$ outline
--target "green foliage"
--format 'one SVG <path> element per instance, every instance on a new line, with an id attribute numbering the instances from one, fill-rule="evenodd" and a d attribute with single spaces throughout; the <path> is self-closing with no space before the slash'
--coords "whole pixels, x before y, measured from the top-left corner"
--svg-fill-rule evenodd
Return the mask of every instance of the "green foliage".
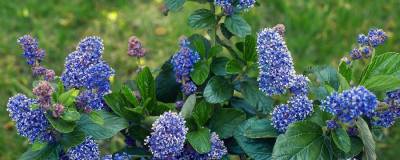
<path id="1" fill-rule="evenodd" d="M 211 149 L 211 141 L 210 143 L 211 136 L 210 131 L 206 128 L 202 128 L 196 131 L 190 132 L 187 135 L 188 142 L 190 143 L 194 150 L 195 149 L 198 153 L 203 154 L 209 152 Z"/>
<path id="2" fill-rule="evenodd" d="M 223 139 L 231 137 L 237 126 L 246 119 L 246 115 L 241 111 L 236 109 L 228 108 L 222 108 L 216 110 L 211 119 L 210 122 L 209 126 L 212 131 L 216 132 L 219 136 L 219 137 Z"/>
<path id="3" fill-rule="evenodd" d="M 224 77 L 218 76 L 214 76 L 216 77 L 213 77 L 209 80 L 207 85 L 205 89 L 204 90 L 203 96 L 204 96 L 207 102 L 212 103 L 221 103 L 227 100 L 232 97 L 233 93 L 233 87 L 231 83 L 226 79 Z"/>

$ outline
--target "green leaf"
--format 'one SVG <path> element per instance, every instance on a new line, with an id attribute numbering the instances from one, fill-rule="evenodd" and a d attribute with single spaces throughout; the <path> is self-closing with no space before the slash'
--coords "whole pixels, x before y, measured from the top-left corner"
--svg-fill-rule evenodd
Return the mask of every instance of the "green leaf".
<path id="1" fill-rule="evenodd" d="M 172 11 L 176 11 L 180 10 L 183 6 L 185 2 L 185 0 L 165 0 L 165 4 L 168 9 Z"/>
<path id="2" fill-rule="evenodd" d="M 76 112 L 76 109 L 68 109 L 66 112 L 65 111 L 61 117 L 63 120 L 68 121 L 76 121 L 80 119 L 80 114 L 77 110 Z"/>
<path id="3" fill-rule="evenodd" d="M 22 157 L 19 157 L 19 160 L 55 160 L 59 159 L 59 156 L 57 150 L 57 146 L 54 145 L 56 144 L 49 144 L 47 145 L 41 149 L 36 151 L 33 151 L 32 148 L 27 151 L 20 156 Z"/>
<path id="4" fill-rule="evenodd" d="M 223 139 L 228 138 L 232 136 L 235 129 L 238 125 L 246 119 L 246 117 L 245 113 L 239 110 L 231 108 L 221 108 L 216 110 L 211 119 L 209 123 L 209 128 L 213 131 L 217 133 L 221 139 Z"/>
<path id="5" fill-rule="evenodd" d="M 249 138 L 274 138 L 278 136 L 278 133 L 276 129 L 271 125 L 271 121 L 265 118 L 261 119 L 259 119 L 255 117 L 249 119 L 244 123 L 246 123 L 244 126 L 244 136 L 248 137 Z"/>
<path id="6" fill-rule="evenodd" d="M 31 150 L 33 151 L 37 151 L 43 149 L 45 146 L 46 148 L 47 143 L 45 142 L 43 142 L 35 140 L 33 144 L 32 145 Z"/>
<path id="7" fill-rule="evenodd" d="M 193 113 L 193 117 L 198 126 L 202 126 L 206 124 L 209 119 L 211 118 L 213 110 L 212 106 L 208 104 L 207 103 L 207 102 L 203 100 L 196 104 Z"/>
<path id="8" fill-rule="evenodd" d="M 338 71 L 349 83 L 352 79 L 352 72 L 351 68 L 346 62 L 342 61 L 341 62 L 339 65 Z"/>
<path id="9" fill-rule="evenodd" d="M 41 107 L 37 104 L 31 104 L 30 107 L 31 110 L 35 110 Z"/>
<path id="10" fill-rule="evenodd" d="M 323 85 L 328 85 L 332 87 L 336 90 L 339 88 L 339 82 L 338 75 L 337 71 L 333 68 L 328 66 L 317 66 L 319 67 L 315 67 L 312 69 L 313 74 L 316 76 L 317 80 L 317 82 Z"/>
<path id="11" fill-rule="evenodd" d="M 164 63 L 159 74 L 156 78 L 156 94 L 157 100 L 158 100 L 165 103 L 173 103 L 176 101 L 177 97 L 180 92 L 180 84 L 176 82 L 176 78 L 175 73 L 173 70 L 173 67 L 169 59 L 168 61 Z"/>
<path id="12" fill-rule="evenodd" d="M 128 102 L 126 102 L 121 94 L 117 92 L 112 92 L 112 93 L 105 95 L 103 98 L 106 103 L 111 109 L 114 113 L 126 119 L 137 122 L 141 119 L 143 118 L 142 114 L 130 111 L 135 108 L 130 108 L 126 107 L 129 106 Z M 148 103 L 152 100 L 150 99 L 149 98 L 147 103 Z"/>
<path id="13" fill-rule="evenodd" d="M 244 37 L 251 34 L 251 28 L 249 24 L 239 15 L 231 15 L 233 16 L 228 16 L 225 20 L 225 27 L 232 33 L 238 36 L 239 37 Z"/>
<path id="14" fill-rule="evenodd" d="M 220 27 L 221 32 L 226 39 L 230 40 L 233 35 L 233 33 L 232 33 L 227 29 L 225 24 L 223 22 L 222 24 L 221 22 Z"/>
<path id="15" fill-rule="evenodd" d="M 228 64 L 229 59 L 225 57 L 218 57 L 214 59 L 213 60 L 213 61 L 211 65 L 211 71 L 216 75 L 223 76 L 227 75 L 226 69 L 225 69 L 227 62 Z"/>
<path id="16" fill-rule="evenodd" d="M 125 85 L 121 88 L 121 92 L 125 99 L 134 107 L 134 106 L 138 106 L 139 104 L 139 103 L 135 95 L 134 96 L 134 92 L 127 86 Z"/>
<path id="17" fill-rule="evenodd" d="M 102 114 L 102 117 L 104 117 L 104 125 L 99 125 L 91 120 L 89 116 L 87 115 L 82 115 L 80 120 L 78 122 L 78 128 L 79 130 L 84 132 L 87 136 L 91 136 L 95 139 L 98 140 L 105 139 L 109 138 L 113 136 L 123 129 L 128 127 L 128 122 L 124 119 L 106 111 L 101 111 L 98 113 Z"/>
<path id="18" fill-rule="evenodd" d="M 257 83 L 255 80 L 247 80 L 249 81 L 244 81 L 240 83 L 240 86 L 241 92 L 243 96 L 246 101 L 260 112 L 265 113 L 269 113 L 273 108 L 273 101 L 271 97 L 266 96 L 263 92 L 259 90 Z"/>
<path id="19" fill-rule="evenodd" d="M 90 120 L 91 120 L 95 123 L 99 125 L 104 125 L 104 118 L 103 118 L 101 113 L 99 112 L 101 111 L 93 111 L 89 113 L 89 116 Z"/>
<path id="20" fill-rule="evenodd" d="M 153 110 L 151 107 L 156 105 L 156 95 L 155 82 L 153 77 L 148 67 L 144 67 L 143 70 L 138 73 L 137 78 L 137 84 L 139 91 L 141 95 L 144 100 L 150 99 L 150 101 L 147 106 L 146 104 L 144 107 L 148 109 L 151 113 Z"/>
<path id="21" fill-rule="evenodd" d="M 72 89 L 68 90 L 69 91 L 63 93 L 59 96 L 58 101 L 62 104 L 67 107 L 67 106 L 71 106 L 74 102 L 76 97 L 79 95 L 79 90 L 73 89 Z"/>
<path id="22" fill-rule="evenodd" d="M 61 135 L 60 143 L 65 150 L 66 150 L 72 147 L 76 146 L 80 144 L 84 141 L 86 137 L 85 133 L 79 130 L 74 130 L 74 131 L 70 133 L 64 134 Z"/>
<path id="23" fill-rule="evenodd" d="M 241 148 L 251 159 L 258 160 L 270 160 L 271 158 L 272 151 L 273 147 L 273 140 L 265 139 L 254 139 L 248 138 L 244 135 L 245 133 L 245 128 L 247 124 L 246 122 L 243 122 L 235 129 L 234 134 L 234 138 L 237 142 Z"/>
<path id="24" fill-rule="evenodd" d="M 364 145 L 364 155 L 367 160 L 376 160 L 375 146 L 375 142 L 369 129 L 368 125 L 362 118 L 358 118 L 356 122 L 356 125 L 358 129 L 360 136 L 361 139 Z"/>
<path id="25" fill-rule="evenodd" d="M 179 114 L 185 118 L 190 118 L 192 114 L 193 109 L 196 103 L 196 96 L 197 95 L 193 94 L 189 96 L 186 100 L 180 112 L 181 113 Z"/>
<path id="26" fill-rule="evenodd" d="M 251 115 L 256 115 L 257 111 L 256 108 L 249 104 L 248 101 L 245 100 L 241 98 L 236 97 L 232 97 L 230 100 L 230 105 L 232 108 L 236 108 L 242 110 Z"/>
<path id="27" fill-rule="evenodd" d="M 226 69 L 227 73 L 232 74 L 237 74 L 241 72 L 243 67 L 237 60 L 230 60 L 226 65 Z"/>
<path id="28" fill-rule="evenodd" d="M 210 63 L 209 65 L 208 61 L 201 61 L 197 63 L 196 63 L 194 67 L 194 70 L 189 74 L 191 75 L 191 79 L 198 85 L 202 85 L 208 77 L 210 70 Z"/>
<path id="29" fill-rule="evenodd" d="M 338 74 L 339 82 L 339 92 L 342 92 L 343 91 L 351 88 L 349 83 L 346 79 L 345 77 L 344 77 L 340 74 Z"/>
<path id="30" fill-rule="evenodd" d="M 290 125 L 285 134 L 279 136 L 276 141 L 273 151 L 272 155 L 272 159 L 280 159 L 284 160 L 295 159 L 303 159 L 305 158 L 309 160 L 326 159 L 330 159 L 329 151 L 328 150 L 328 146 L 325 144 L 322 129 L 320 126 L 312 122 L 306 121 L 298 122 Z"/>
<path id="31" fill-rule="evenodd" d="M 364 81 L 365 82 L 360 85 L 363 85 L 368 89 L 372 91 L 381 92 L 385 92 L 395 90 L 399 88 L 400 88 L 400 76 L 396 77 L 397 76 L 387 75 L 377 75 L 379 76 L 374 76 Z"/>
<path id="32" fill-rule="evenodd" d="M 190 143 L 194 150 L 195 149 L 198 153 L 203 154 L 209 152 L 211 149 L 211 141 L 210 143 L 211 136 L 210 132 L 208 128 L 202 128 L 196 131 L 190 132 L 187 135 L 188 142 Z"/>
<path id="33" fill-rule="evenodd" d="M 130 125 L 129 129 L 128 130 L 129 135 L 136 140 L 141 141 L 139 142 L 144 142 L 144 138 L 145 140 L 147 136 L 150 135 L 150 130 L 148 129 L 144 126 L 139 125 L 135 124 L 134 125 Z"/>
<path id="34" fill-rule="evenodd" d="M 216 22 L 215 16 L 210 10 L 206 9 L 199 9 L 195 11 L 194 11 L 189 17 L 188 23 L 190 27 L 197 29 L 208 28 L 214 26 Z"/>
<path id="35" fill-rule="evenodd" d="M 315 106 L 314 111 L 312 115 L 309 119 L 311 122 L 318 124 L 321 128 L 322 127 L 326 126 L 326 121 L 331 119 L 332 117 L 332 115 L 327 112 L 324 111 L 319 108 L 321 107 L 316 107 Z"/>
<path id="36" fill-rule="evenodd" d="M 366 81 L 372 77 L 380 75 L 389 75 L 399 77 L 400 75 L 400 70 L 397 68 L 400 68 L 400 53 L 389 52 L 376 56 L 374 56 L 370 63 L 364 70 L 361 77 L 360 84 L 364 84 Z"/>
<path id="37" fill-rule="evenodd" d="M 350 152 L 351 148 L 351 141 L 349 136 L 346 131 L 343 128 L 339 127 L 341 128 L 336 128 L 336 129 L 332 131 L 332 138 L 335 144 L 338 148 L 346 153 Z"/>
<path id="38" fill-rule="evenodd" d="M 247 37 L 246 35 L 244 47 L 243 59 L 247 61 L 255 61 L 257 53 L 256 55 L 256 38 L 254 36 L 248 35 Z"/>
<path id="39" fill-rule="evenodd" d="M 223 50 L 222 46 L 218 45 L 216 45 L 212 47 L 210 51 L 209 58 L 212 57 L 213 57 L 222 52 Z"/>
<path id="40" fill-rule="evenodd" d="M 231 98 L 233 94 L 233 87 L 231 83 L 223 77 L 219 76 L 213 76 L 208 82 L 207 86 L 205 87 L 203 95 L 207 102 L 212 103 L 221 103 Z"/>
<path id="41" fill-rule="evenodd" d="M 354 157 L 360 154 L 360 153 L 363 149 L 363 144 L 361 140 L 357 137 L 352 137 L 350 138 L 351 142 L 351 148 L 350 152 L 346 153 L 339 149 L 335 146 L 334 146 L 333 150 L 335 154 L 335 156 L 339 159 L 349 159 Z"/>
<path id="42" fill-rule="evenodd" d="M 198 52 L 203 59 L 205 59 L 210 55 L 206 55 L 210 52 L 211 46 L 210 42 L 203 36 L 199 34 L 193 34 L 188 38 L 191 43 L 190 45 L 192 49 L 193 49 Z"/>
<path id="43" fill-rule="evenodd" d="M 75 127 L 76 127 L 76 123 L 73 121 L 66 121 L 62 119 L 58 118 L 54 118 L 52 115 L 48 114 L 46 114 L 46 117 L 49 121 L 52 126 L 58 131 L 62 133 L 69 133 L 73 131 L 74 131 Z"/>

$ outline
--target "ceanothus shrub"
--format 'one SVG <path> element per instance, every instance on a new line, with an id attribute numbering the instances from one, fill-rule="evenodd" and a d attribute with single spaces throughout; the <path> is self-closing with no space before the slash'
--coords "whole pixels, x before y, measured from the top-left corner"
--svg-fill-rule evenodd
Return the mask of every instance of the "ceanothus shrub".
<path id="1" fill-rule="evenodd" d="M 17 39 L 23 50 L 23 56 L 32 70 L 32 75 L 37 79 L 32 90 L 33 97 L 17 94 L 9 99 L 7 107 L 10 117 L 15 123 L 18 134 L 28 139 L 32 147 L 22 155 L 20 159 L 111 160 L 145 159 L 188 160 L 241 159 L 359 159 L 363 156 L 367 159 L 376 159 L 374 134 L 382 132 L 382 128 L 392 127 L 400 115 L 400 78 L 398 74 L 400 63 L 400 54 L 392 52 L 384 53 L 376 53 L 374 49 L 382 45 L 389 39 L 384 30 L 374 28 L 356 38 L 357 43 L 347 56 L 343 57 L 337 68 L 326 66 L 314 66 L 302 73 L 296 71 L 290 50 L 286 44 L 285 34 L 290 34 L 282 23 L 259 30 L 256 35 L 252 35 L 252 29 L 240 15 L 261 4 L 253 0 L 218 0 L 212 1 L 192 0 L 201 3 L 206 3 L 211 7 L 196 10 L 190 15 L 188 23 L 193 29 L 205 29 L 208 35 L 184 35 L 179 41 L 176 52 L 158 69 L 151 69 L 141 64 L 140 59 L 146 56 L 150 56 L 138 37 L 132 36 L 128 41 L 127 56 L 133 57 L 139 64 L 136 78 L 113 86 L 115 71 L 102 57 L 104 50 L 103 40 L 99 37 L 93 36 L 83 38 L 65 59 L 64 70 L 59 76 L 41 64 L 47 52 L 40 48 L 38 40 L 28 34 Z M 116 136 L 125 140 L 125 146 L 115 153 L 103 153 L 98 142 Z M 165 0 L 166 12 L 178 11 L 184 6 L 185 0 Z"/>

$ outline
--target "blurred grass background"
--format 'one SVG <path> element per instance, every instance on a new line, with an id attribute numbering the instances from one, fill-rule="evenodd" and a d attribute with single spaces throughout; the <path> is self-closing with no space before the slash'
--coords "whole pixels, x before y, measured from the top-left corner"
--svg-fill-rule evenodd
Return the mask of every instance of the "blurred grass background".
<path id="1" fill-rule="evenodd" d="M 194 9 L 203 8 L 208 6 L 189 2 L 180 13 L 171 13 L 166 17 L 161 14 L 162 0 L 67 0 L 49 1 L 33 0 L 27 1 L 23 0 L 3 1 L 0 4 L 0 131 L 0 160 L 16 159 L 20 154 L 24 152 L 28 145 L 24 138 L 18 136 L 6 110 L 7 98 L 19 92 L 25 93 L 31 91 L 31 72 L 21 55 L 22 51 L 16 43 L 18 37 L 28 33 L 39 39 L 40 47 L 46 50 L 47 54 L 43 64 L 48 67 L 54 69 L 58 75 L 62 72 L 64 59 L 68 53 L 72 52 L 81 38 L 91 35 L 96 35 L 103 38 L 105 45 L 104 57 L 116 71 L 118 79 L 125 80 L 135 75 L 136 61 L 126 55 L 128 37 L 132 35 L 139 37 L 148 51 L 144 63 L 154 68 L 159 66 L 177 50 L 177 41 L 180 36 L 195 33 L 204 33 L 200 30 L 193 30 L 186 25 L 186 19 Z M 257 0 L 262 5 L 245 13 L 245 17 L 251 25 L 254 33 L 263 27 L 270 27 L 278 23 L 286 24 L 286 40 L 295 60 L 296 70 L 301 71 L 314 64 L 337 64 L 341 57 L 347 54 L 355 43 L 357 34 L 367 32 L 370 27 L 376 27 L 383 28 L 388 34 L 390 38 L 386 44 L 378 49 L 378 52 L 391 51 L 400 51 L 400 0 L 372 0 L 368 1 L 360 0 L 327 0 L 321 1 L 299 0 Z M 378 145 L 379 159 L 397 159 L 396 155 L 400 155 L 399 141 L 400 137 L 400 127 L 397 126 L 386 134 L 387 138 L 383 138 Z"/>

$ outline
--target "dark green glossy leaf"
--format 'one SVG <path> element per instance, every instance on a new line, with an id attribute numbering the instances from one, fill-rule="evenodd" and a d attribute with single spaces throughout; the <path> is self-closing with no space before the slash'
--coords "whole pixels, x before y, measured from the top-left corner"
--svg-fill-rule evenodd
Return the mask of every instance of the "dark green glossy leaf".
<path id="1" fill-rule="evenodd" d="M 158 100 L 165 103 L 173 103 L 176 101 L 177 97 L 180 92 L 180 84 L 176 82 L 176 78 L 175 73 L 171 64 L 169 60 L 168 61 L 164 63 L 159 74 L 156 78 L 156 90 L 157 100 Z"/>
<path id="2" fill-rule="evenodd" d="M 278 136 L 278 133 L 276 129 L 271 125 L 271 121 L 265 118 L 261 119 L 259 119 L 255 117 L 254 117 L 247 120 L 245 125 L 244 126 L 244 136 L 245 136 L 249 138 L 274 138 Z"/>
<path id="3" fill-rule="evenodd" d="M 73 132 L 65 134 L 62 134 L 60 141 L 60 143 L 65 150 L 66 148 L 66 150 L 72 147 L 76 146 L 80 144 L 84 141 L 86 137 L 85 133 L 79 130 L 74 130 Z"/>
<path id="4" fill-rule="evenodd" d="M 61 117 L 63 120 L 70 121 L 76 121 L 80 119 L 80 114 L 77 110 L 76 112 L 76 109 L 67 109 L 69 110 L 65 111 Z"/>
<path id="5" fill-rule="evenodd" d="M 386 92 L 395 90 L 400 88 L 400 76 L 384 75 L 377 75 L 379 76 L 374 76 L 364 81 L 363 85 L 368 89 L 372 91 L 381 92 Z"/>
<path id="6" fill-rule="evenodd" d="M 210 70 L 210 65 L 208 61 L 201 61 L 197 63 L 196 63 L 194 67 L 194 70 L 189 74 L 191 75 L 191 79 L 198 85 L 202 85 L 208 77 Z"/>
<path id="7" fill-rule="evenodd" d="M 165 2 L 166 7 L 170 10 L 172 11 L 176 11 L 180 10 L 183 6 L 185 2 L 185 0 L 164 0 Z"/>
<path id="8" fill-rule="evenodd" d="M 242 38 L 246 36 L 251 34 L 251 28 L 249 24 L 239 15 L 235 15 L 229 16 L 226 18 L 224 23 L 226 28 L 232 33 L 238 36 L 238 37 L 242 37 Z"/>
<path id="9" fill-rule="evenodd" d="M 270 160 L 272 152 L 274 140 L 264 139 L 254 139 L 248 138 L 244 135 L 245 133 L 246 122 L 243 122 L 235 129 L 234 134 L 234 138 L 237 142 L 241 148 L 251 159 L 260 160 Z"/>
<path id="10" fill-rule="evenodd" d="M 211 136 L 210 132 L 208 128 L 202 128 L 196 131 L 190 132 L 187 135 L 188 142 L 190 143 L 194 150 L 195 149 L 198 153 L 203 154 L 209 152 L 211 149 L 211 141 L 210 143 Z"/>
<path id="11" fill-rule="evenodd" d="M 256 55 L 256 38 L 253 36 L 249 35 L 247 36 L 246 36 L 245 40 L 243 56 L 243 59 L 247 61 L 255 61 L 257 53 Z"/>
<path id="12" fill-rule="evenodd" d="M 349 83 L 352 79 L 352 72 L 351 68 L 346 62 L 342 61 L 341 62 L 339 65 L 338 71 Z"/>
<path id="13" fill-rule="evenodd" d="M 88 136 L 92 136 L 93 138 L 98 140 L 102 139 L 106 139 L 111 137 L 118 133 L 121 130 L 128 127 L 128 122 L 124 119 L 113 114 L 105 111 L 102 111 L 98 113 L 100 113 L 104 119 L 104 125 L 100 125 L 92 121 L 88 115 L 82 115 L 80 120 L 78 122 L 78 129 L 83 132 Z"/>
<path id="14" fill-rule="evenodd" d="M 66 92 L 61 94 L 58 98 L 59 103 L 63 104 L 65 106 L 70 106 L 75 102 L 75 98 L 79 95 L 79 90 L 73 89 L 71 89 Z"/>
<path id="15" fill-rule="evenodd" d="M 212 103 L 221 103 L 231 98 L 233 94 L 233 87 L 231 83 L 223 77 L 219 76 L 213 76 L 208 82 L 207 86 L 205 87 L 203 95 L 207 102 Z"/>
<path id="16" fill-rule="evenodd" d="M 211 67 L 211 71 L 216 75 L 222 76 L 227 75 L 226 69 L 225 69 L 227 62 L 228 64 L 229 59 L 225 57 L 219 57 L 215 58 L 212 62 Z"/>
<path id="17" fill-rule="evenodd" d="M 325 143 L 323 134 L 322 129 L 319 125 L 309 121 L 304 121 L 291 124 L 285 134 L 280 135 L 277 139 L 273 151 L 272 158 L 275 159 L 287 160 L 292 159 L 306 159 L 310 160 L 325 159 L 330 159 L 328 148 Z"/>
<path id="18" fill-rule="evenodd" d="M 198 126 L 202 126 L 206 124 L 209 119 L 211 118 L 213 111 L 213 109 L 211 105 L 207 104 L 208 103 L 204 100 L 203 100 L 196 104 L 193 113 L 193 117 L 196 122 Z"/>
<path id="19" fill-rule="evenodd" d="M 211 27 L 215 25 L 215 20 L 216 22 L 215 16 L 210 10 L 206 9 L 199 9 L 195 11 L 189 16 L 188 23 L 190 27 L 198 29 L 207 28 Z"/>
<path id="20" fill-rule="evenodd" d="M 142 97 L 142 99 L 146 100 L 150 99 L 150 102 L 143 106 L 146 108 L 151 112 L 153 111 L 153 108 L 152 107 L 156 105 L 156 95 L 155 82 L 150 70 L 148 67 L 144 67 L 143 70 L 138 73 L 137 80 L 136 80 L 138 88 Z"/>
<path id="21" fill-rule="evenodd" d="M 341 128 L 336 128 L 336 129 L 332 131 L 332 138 L 336 146 L 340 149 L 346 153 L 350 152 L 351 148 L 351 143 L 350 138 L 346 131 L 343 128 L 339 127 Z"/>
<path id="22" fill-rule="evenodd" d="M 59 159 L 59 156 L 57 150 L 57 146 L 54 144 L 49 144 L 47 145 L 41 149 L 40 150 L 34 151 L 31 149 L 29 149 L 19 157 L 19 160 L 55 160 Z"/>
<path id="23" fill-rule="evenodd" d="M 101 111 L 93 111 L 89 113 L 89 118 L 95 123 L 99 125 L 104 125 L 104 118 L 103 118 L 101 113 L 99 112 Z"/>
<path id="24" fill-rule="evenodd" d="M 232 74 L 236 74 L 240 73 L 243 69 L 243 67 L 241 63 L 236 60 L 230 60 L 226 65 L 226 69 L 227 73 Z"/>
<path id="25" fill-rule="evenodd" d="M 400 76 L 400 69 L 399 71 L 400 65 L 400 53 L 389 52 L 376 56 L 374 56 L 370 63 L 364 70 L 361 77 L 360 84 L 364 84 L 366 81 L 372 77 L 380 75 L 389 75 L 393 76 L 398 77 Z"/>
<path id="26" fill-rule="evenodd" d="M 246 117 L 245 113 L 239 110 L 230 108 L 221 108 L 216 110 L 211 119 L 209 124 L 209 128 L 213 131 L 217 133 L 221 139 L 223 139 L 228 138 L 232 136 L 235 129 L 238 125 L 246 119 Z"/>
<path id="27" fill-rule="evenodd" d="M 256 81 L 254 80 L 249 79 L 249 80 L 241 82 L 240 85 L 240 89 L 243 96 L 246 101 L 260 112 L 265 113 L 269 113 L 271 110 L 272 112 L 273 105 L 273 101 L 271 97 L 266 96 L 266 94 L 259 90 L 258 86 Z"/>
<path id="28" fill-rule="evenodd" d="M 50 114 L 46 114 L 46 116 L 52 126 L 58 131 L 62 133 L 68 133 L 72 132 L 75 128 L 76 127 L 76 123 L 72 121 L 66 121 L 60 118 L 55 118 L 51 115 Z"/>

